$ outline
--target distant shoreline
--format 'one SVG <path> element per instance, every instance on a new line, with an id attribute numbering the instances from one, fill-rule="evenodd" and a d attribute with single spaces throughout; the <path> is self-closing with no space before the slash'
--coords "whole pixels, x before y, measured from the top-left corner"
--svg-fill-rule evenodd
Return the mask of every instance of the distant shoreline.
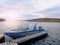
<path id="1" fill-rule="evenodd" d="M 60 22 L 60 19 L 56 18 L 39 18 L 35 19 L 28 20 L 26 21 L 38 22 Z"/>
<path id="2" fill-rule="evenodd" d="M 1 19 L 0 17 L 0 22 L 2 22 L 6 20 L 2 18 Z"/>

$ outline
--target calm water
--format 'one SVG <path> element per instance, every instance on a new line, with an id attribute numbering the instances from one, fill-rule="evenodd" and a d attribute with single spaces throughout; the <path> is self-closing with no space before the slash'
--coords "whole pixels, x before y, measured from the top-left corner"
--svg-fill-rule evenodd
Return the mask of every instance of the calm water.
<path id="1" fill-rule="evenodd" d="M 32 42 L 29 44 L 27 45 L 60 45 L 60 23 L 56 23 L 46 22 L 32 22 L 20 21 L 6 21 L 4 22 L 0 22 L 0 34 L 5 33 L 3 32 L 14 30 L 12 31 L 16 30 L 20 30 L 23 26 L 23 28 L 28 27 L 33 28 L 34 24 L 38 25 L 37 26 L 37 29 L 40 25 L 41 26 L 46 30 L 47 30 L 49 36 L 47 38 L 33 42 Z"/>

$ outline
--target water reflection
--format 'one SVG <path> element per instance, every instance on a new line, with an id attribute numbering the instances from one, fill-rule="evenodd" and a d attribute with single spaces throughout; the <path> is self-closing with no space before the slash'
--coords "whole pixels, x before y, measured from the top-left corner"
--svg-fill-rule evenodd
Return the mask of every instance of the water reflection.
<path id="1" fill-rule="evenodd" d="M 3 30 L 4 28 L 4 31 L 15 31 L 13 30 L 17 31 L 17 29 L 20 30 L 23 28 L 29 27 L 28 26 L 28 24 L 30 24 L 25 21 L 20 21 L 10 20 L 12 21 L 7 21 L 3 22 L 2 26 L 1 24 Z"/>
<path id="2" fill-rule="evenodd" d="M 5 21 L 3 24 L 3 26 L 5 30 L 5 31 L 9 31 L 14 28 L 17 28 L 18 26 L 18 22 L 16 21 Z"/>
<path id="3" fill-rule="evenodd" d="M 47 31 L 49 35 L 50 36 L 45 39 L 41 40 L 31 43 L 29 44 L 32 45 L 60 45 L 60 23 L 56 23 L 48 22 L 32 22 L 20 21 L 7 21 L 5 22 L 0 22 L 0 33 L 4 32 L 5 31 L 9 31 L 13 29 L 16 30 L 14 29 L 19 29 L 23 27 L 23 28 L 28 27 L 29 27 L 29 24 L 37 24 L 37 29 L 40 25 L 41 26 L 46 30 L 47 30 Z"/>

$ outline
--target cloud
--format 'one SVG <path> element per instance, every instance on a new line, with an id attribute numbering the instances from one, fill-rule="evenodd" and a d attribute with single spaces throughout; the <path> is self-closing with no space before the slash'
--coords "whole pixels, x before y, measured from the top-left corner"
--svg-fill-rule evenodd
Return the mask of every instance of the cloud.
<path id="1" fill-rule="evenodd" d="M 20 16 L 20 18 L 25 19 L 30 19 L 37 18 L 39 16 L 35 15 L 30 14 L 32 15 L 28 14 L 22 14 L 24 15 Z"/>
<path id="2" fill-rule="evenodd" d="M 59 10 L 59 8 L 58 9 L 54 9 L 55 8 L 55 6 L 57 7 L 56 5 L 60 6 L 60 0 L 0 0 L 1 3 L 0 3 L 0 18 L 1 16 L 5 16 L 5 15 L 18 15 L 18 18 L 20 16 L 21 19 L 22 17 L 26 19 L 28 19 L 29 18 L 30 19 L 30 18 L 36 18 L 36 17 L 39 18 L 40 17 L 41 18 L 41 17 L 54 17 L 50 15 L 57 15 L 58 14 L 59 17 L 59 11 L 56 10 Z M 54 14 L 52 14 L 53 12 Z M 14 12 L 12 13 L 12 12 Z M 53 7 L 54 7 L 54 8 Z M 57 12 L 56 11 L 57 11 Z M 38 13 L 39 12 L 39 13 Z M 42 12 L 43 12 L 43 13 Z M 48 13 L 47 13 L 48 12 Z"/>
<path id="3" fill-rule="evenodd" d="M 46 10 L 40 12 L 38 13 L 42 13 L 46 15 L 46 17 L 51 17 L 56 18 L 60 18 L 60 6 L 54 6 L 56 7 L 46 9 Z"/>

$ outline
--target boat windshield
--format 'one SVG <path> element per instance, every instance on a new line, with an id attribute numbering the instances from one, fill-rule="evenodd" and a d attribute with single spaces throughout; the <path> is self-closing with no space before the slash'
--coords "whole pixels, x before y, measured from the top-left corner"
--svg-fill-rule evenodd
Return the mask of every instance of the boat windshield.
<path id="1" fill-rule="evenodd" d="M 12 31 L 24 31 L 36 29 L 36 24 L 29 24 L 28 27 L 21 27 L 17 29 L 12 29 Z"/>

